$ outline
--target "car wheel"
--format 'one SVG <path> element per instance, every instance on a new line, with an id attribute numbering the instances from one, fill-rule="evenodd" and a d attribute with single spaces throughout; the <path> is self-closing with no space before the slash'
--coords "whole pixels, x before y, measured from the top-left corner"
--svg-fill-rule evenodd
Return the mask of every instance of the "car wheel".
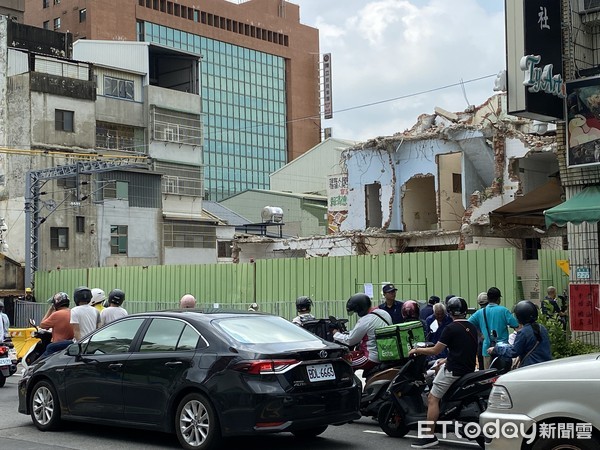
<path id="1" fill-rule="evenodd" d="M 30 408 L 32 421 L 37 428 L 42 431 L 48 431 L 57 429 L 60 425 L 61 418 L 60 405 L 58 397 L 54 388 L 51 384 L 45 381 L 39 381 L 34 387 L 30 396 Z"/>
<path id="2" fill-rule="evenodd" d="M 302 439 L 308 439 L 313 438 L 325 432 L 328 427 L 327 425 L 323 425 L 325 426 L 320 426 L 302 430 L 293 431 L 292 434 L 296 437 Z"/>
<path id="3" fill-rule="evenodd" d="M 571 438 L 553 439 L 539 439 L 532 445 L 532 450 L 565 450 L 563 449 L 572 450 L 596 450 L 600 448 L 600 440 L 595 435 L 588 439 L 575 439 Z"/>
<path id="4" fill-rule="evenodd" d="M 401 414 L 391 402 L 385 402 L 379 410 L 377 419 L 380 427 L 388 436 L 395 437 L 403 437 L 407 434 L 409 430 L 405 423 L 403 415 Z"/>
<path id="5" fill-rule="evenodd" d="M 6 382 L 6 376 L 0 374 L 0 388 L 4 386 Z"/>
<path id="6" fill-rule="evenodd" d="M 177 437 L 181 446 L 186 449 L 191 450 L 205 450 L 216 447 L 221 439 L 221 435 L 216 414 L 211 404 L 202 394 L 196 393 L 192 393 L 185 396 L 180 402 L 177 408 L 175 428 Z"/>

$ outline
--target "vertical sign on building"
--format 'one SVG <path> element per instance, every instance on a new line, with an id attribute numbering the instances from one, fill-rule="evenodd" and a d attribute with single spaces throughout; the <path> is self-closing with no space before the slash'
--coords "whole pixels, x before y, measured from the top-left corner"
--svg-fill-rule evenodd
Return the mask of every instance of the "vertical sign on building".
<path id="1" fill-rule="evenodd" d="M 330 119 L 333 117 L 332 96 L 332 88 L 331 65 L 331 55 L 332 54 L 328 53 L 323 55 L 323 67 L 324 89 L 324 119 Z"/>
<path id="2" fill-rule="evenodd" d="M 334 234 L 340 231 L 340 226 L 347 217 L 348 215 L 348 178 L 347 174 L 337 174 L 328 176 L 327 194 L 328 198 L 328 225 L 327 234 Z"/>
<path id="3" fill-rule="evenodd" d="M 506 40 L 507 54 L 508 114 L 544 121 L 564 120 L 564 101 L 566 88 L 562 76 L 562 27 L 561 0 L 506 0 Z"/>

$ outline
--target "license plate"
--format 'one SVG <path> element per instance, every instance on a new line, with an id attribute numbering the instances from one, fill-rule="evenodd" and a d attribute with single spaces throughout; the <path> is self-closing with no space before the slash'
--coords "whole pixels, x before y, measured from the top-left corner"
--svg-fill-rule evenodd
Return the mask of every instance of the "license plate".
<path id="1" fill-rule="evenodd" d="M 334 370 L 332 364 L 326 363 L 328 364 L 310 365 L 307 366 L 307 370 L 309 381 L 314 382 L 328 380 L 334 380 L 336 379 Z"/>
<path id="2" fill-rule="evenodd" d="M 12 362 L 10 358 L 0 358 L 0 366 L 11 365 L 12 363 Z"/>

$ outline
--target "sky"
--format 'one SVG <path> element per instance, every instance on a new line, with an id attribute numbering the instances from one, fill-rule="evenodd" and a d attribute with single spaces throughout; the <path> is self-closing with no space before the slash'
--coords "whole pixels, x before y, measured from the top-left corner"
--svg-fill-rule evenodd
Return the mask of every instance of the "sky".
<path id="1" fill-rule="evenodd" d="M 333 119 L 322 121 L 322 128 L 331 127 L 334 138 L 360 141 L 404 131 L 414 125 L 421 114 L 432 114 L 436 106 L 452 112 L 464 111 L 470 105 L 478 106 L 495 93 L 493 88 L 496 75 L 505 68 L 504 15 L 504 0 L 289 0 L 300 6 L 300 23 L 320 29 L 320 52 L 332 54 Z"/>

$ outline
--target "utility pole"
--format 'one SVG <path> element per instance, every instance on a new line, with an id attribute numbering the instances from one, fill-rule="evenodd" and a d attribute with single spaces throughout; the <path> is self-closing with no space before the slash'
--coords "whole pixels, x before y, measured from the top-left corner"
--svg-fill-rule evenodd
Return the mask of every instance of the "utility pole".
<path id="1" fill-rule="evenodd" d="M 25 286 L 33 286 L 34 275 L 38 268 L 39 262 L 39 226 L 46 220 L 39 217 L 39 205 L 40 189 L 44 181 L 56 179 L 76 177 L 77 201 L 79 201 L 79 175 L 113 171 L 117 169 L 140 168 L 148 167 L 142 162 L 148 158 L 132 156 L 128 158 L 105 160 L 91 160 L 79 161 L 74 164 L 57 166 L 52 168 L 28 171 L 26 179 L 25 194 L 25 212 L 26 216 L 25 243 Z"/>

